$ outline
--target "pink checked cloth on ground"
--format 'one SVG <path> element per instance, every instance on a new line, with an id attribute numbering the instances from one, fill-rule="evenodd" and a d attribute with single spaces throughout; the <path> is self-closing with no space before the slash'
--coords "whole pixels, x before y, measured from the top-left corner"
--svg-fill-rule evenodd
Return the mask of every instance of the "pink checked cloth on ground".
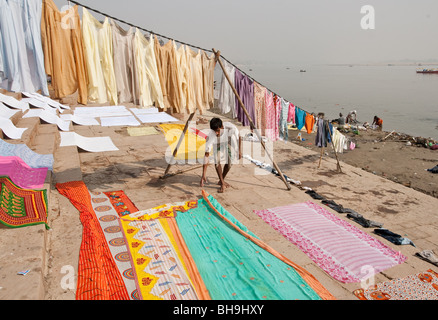
<path id="1" fill-rule="evenodd" d="M 304 252 L 327 273 L 337 280 L 345 283 L 360 282 L 378 273 L 405 261 L 406 257 L 347 222 L 337 217 L 326 209 L 309 201 L 307 202 L 263 210 L 253 211 L 259 216 Z"/>
<path id="2" fill-rule="evenodd" d="M 27 164 L 18 156 L 0 156 L 0 176 L 6 176 L 10 178 L 13 183 L 20 187 L 24 189 L 42 189 L 47 175 L 48 168 L 32 168 Z"/>

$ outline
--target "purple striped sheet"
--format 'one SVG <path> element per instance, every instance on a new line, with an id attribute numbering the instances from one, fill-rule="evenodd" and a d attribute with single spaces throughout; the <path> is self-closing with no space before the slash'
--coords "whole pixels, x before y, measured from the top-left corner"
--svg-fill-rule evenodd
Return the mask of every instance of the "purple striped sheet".
<path id="1" fill-rule="evenodd" d="M 253 210 L 256 214 L 304 252 L 327 273 L 337 280 L 345 283 L 360 282 L 375 274 L 402 263 L 408 258 L 384 244 L 380 241 L 347 222 L 337 217 L 326 209 L 308 201 L 308 202 L 261 210 Z"/>

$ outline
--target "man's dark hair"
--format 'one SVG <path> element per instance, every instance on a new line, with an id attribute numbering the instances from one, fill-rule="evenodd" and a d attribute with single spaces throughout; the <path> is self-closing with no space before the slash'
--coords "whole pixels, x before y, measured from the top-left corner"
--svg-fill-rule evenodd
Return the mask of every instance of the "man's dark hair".
<path id="1" fill-rule="evenodd" d="M 221 119 L 219 118 L 212 118 L 210 122 L 210 127 L 213 131 L 217 131 L 218 129 L 222 128 L 223 124 Z"/>

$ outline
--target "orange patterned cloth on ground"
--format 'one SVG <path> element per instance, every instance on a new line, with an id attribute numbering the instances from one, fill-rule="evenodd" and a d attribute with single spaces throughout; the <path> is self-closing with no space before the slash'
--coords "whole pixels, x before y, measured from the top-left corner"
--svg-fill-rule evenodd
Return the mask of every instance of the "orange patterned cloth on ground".
<path id="1" fill-rule="evenodd" d="M 430 269 L 425 272 L 409 276 L 405 278 L 397 279 L 373 285 L 366 289 L 359 289 L 354 291 L 354 294 L 361 300 L 438 300 L 438 273 Z"/>
<path id="2" fill-rule="evenodd" d="M 77 300 L 127 300 L 135 298 L 130 295 L 127 290 L 124 281 L 110 250 L 104 233 L 94 211 L 91 198 L 90 193 L 85 184 L 81 181 L 73 181 L 65 183 L 59 183 L 55 186 L 61 194 L 68 198 L 71 202 L 80 212 L 80 217 L 83 227 L 83 235 L 79 256 L 79 262 L 77 286 L 76 297 Z"/>

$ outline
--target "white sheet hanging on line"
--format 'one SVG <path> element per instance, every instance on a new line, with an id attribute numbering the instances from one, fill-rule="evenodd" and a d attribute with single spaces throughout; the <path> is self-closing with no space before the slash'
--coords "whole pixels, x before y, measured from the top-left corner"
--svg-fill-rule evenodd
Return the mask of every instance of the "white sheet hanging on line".
<path id="1" fill-rule="evenodd" d="M 137 118 L 143 123 L 154 123 L 171 122 L 175 122 L 179 121 L 179 120 L 175 118 L 164 112 L 163 112 L 158 113 L 142 114 L 137 115 Z"/>
<path id="2" fill-rule="evenodd" d="M 218 100 L 218 104 L 220 111 L 224 114 L 232 111 L 232 117 L 235 118 L 237 117 L 235 107 L 235 99 L 236 101 L 235 95 L 226 77 L 224 72 L 222 72 L 221 83 Z M 222 60 L 223 64 L 229 78 L 234 87 L 235 73 L 235 67 L 223 59 Z"/>
<path id="3" fill-rule="evenodd" d="M 44 64 L 44 58 L 41 39 L 41 30 L 42 0 L 0 0 L 0 50 L 1 54 L 0 63 L 0 86 L 9 91 L 14 92 L 28 91 L 33 92 L 41 90 L 44 95 L 49 95 L 47 80 Z"/>
<path id="4" fill-rule="evenodd" d="M 66 121 L 61 119 L 57 115 L 45 110 L 41 109 L 30 109 L 22 118 L 38 117 L 42 120 L 48 123 L 52 124 L 56 124 L 60 130 L 65 131 L 69 131 L 70 129 L 70 121 Z"/>
<path id="5" fill-rule="evenodd" d="M 115 151 L 119 150 L 113 143 L 110 137 L 85 137 L 78 134 L 74 132 L 60 132 L 61 140 L 60 147 L 69 146 L 76 146 L 86 151 L 91 152 L 98 152 Z"/>
<path id="6" fill-rule="evenodd" d="M 3 134 L 4 134 L 11 139 L 21 139 L 22 135 L 27 129 L 28 128 L 17 128 L 10 119 L 2 117 L 0 117 L 0 128 L 3 132 Z"/>
<path id="7" fill-rule="evenodd" d="M 136 119 L 134 116 L 123 116 L 121 117 L 102 117 L 100 118 L 101 124 L 101 126 L 139 126 L 140 124 Z"/>
<path id="8" fill-rule="evenodd" d="M 333 132 L 333 142 L 334 148 L 337 153 L 343 153 L 344 150 L 347 150 L 347 138 L 342 134 L 335 128 Z"/>

